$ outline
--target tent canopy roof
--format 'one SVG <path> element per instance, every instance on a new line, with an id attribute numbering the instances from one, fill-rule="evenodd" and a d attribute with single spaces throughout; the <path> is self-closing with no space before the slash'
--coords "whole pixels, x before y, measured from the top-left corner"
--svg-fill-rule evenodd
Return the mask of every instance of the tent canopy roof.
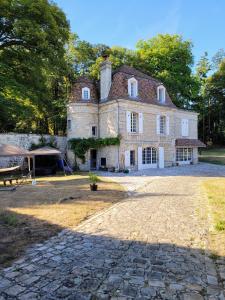
<path id="1" fill-rule="evenodd" d="M 0 157 L 4 157 L 17 156 L 31 156 L 30 152 L 27 150 L 21 147 L 9 144 L 0 144 Z"/>
<path id="2" fill-rule="evenodd" d="M 45 146 L 47 147 L 43 147 L 30 151 L 29 153 L 33 156 L 37 156 L 52 155 L 61 155 L 62 153 L 57 149 L 50 147 L 49 147 Z"/>

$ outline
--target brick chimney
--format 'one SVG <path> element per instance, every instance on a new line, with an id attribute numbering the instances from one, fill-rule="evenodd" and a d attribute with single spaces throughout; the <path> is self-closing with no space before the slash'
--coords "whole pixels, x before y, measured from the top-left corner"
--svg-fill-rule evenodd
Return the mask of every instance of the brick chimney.
<path id="1" fill-rule="evenodd" d="M 109 93 L 111 85 L 112 73 L 112 63 L 109 61 L 107 56 L 104 57 L 105 60 L 101 63 L 100 68 L 100 96 L 101 100 L 104 100 L 108 98 Z"/>

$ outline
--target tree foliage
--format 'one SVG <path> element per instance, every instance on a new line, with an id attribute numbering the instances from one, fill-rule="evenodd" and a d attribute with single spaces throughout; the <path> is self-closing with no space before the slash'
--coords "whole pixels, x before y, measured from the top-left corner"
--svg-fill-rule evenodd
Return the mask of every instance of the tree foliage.
<path id="1" fill-rule="evenodd" d="M 210 62 L 206 52 L 201 58 L 197 65 L 195 74 L 193 70 L 193 64 L 192 43 L 178 35 L 160 34 L 150 39 L 138 41 L 135 50 L 117 46 L 110 47 L 103 44 L 93 44 L 79 39 L 78 35 L 70 32 L 69 24 L 62 10 L 50 0 L 0 0 L 0 128 L 2 132 L 11 131 L 45 133 L 55 134 L 66 131 L 66 103 L 72 82 L 77 76 L 87 74 L 98 80 L 100 65 L 103 60 L 103 55 L 108 54 L 114 70 L 124 64 L 130 65 L 163 82 L 167 89 L 174 103 L 181 108 L 193 109 L 199 113 L 199 129 L 200 137 L 206 142 L 210 140 L 214 142 L 225 142 L 224 135 L 224 92 L 225 86 L 224 77 L 225 53 L 224 49 L 219 49 Z M 85 148 L 89 147 L 84 140 L 80 145 Z"/>
<path id="2" fill-rule="evenodd" d="M 65 45 L 69 37 L 69 25 L 64 14 L 56 5 L 45 0 L 2 0 L 0 3 L 0 103 L 1 115 L 5 115 L 0 120 L 0 126 L 2 131 L 12 131 L 48 133 L 53 133 L 57 132 L 58 124 L 65 123 L 65 103 L 67 92 L 69 65 L 65 58 Z"/>

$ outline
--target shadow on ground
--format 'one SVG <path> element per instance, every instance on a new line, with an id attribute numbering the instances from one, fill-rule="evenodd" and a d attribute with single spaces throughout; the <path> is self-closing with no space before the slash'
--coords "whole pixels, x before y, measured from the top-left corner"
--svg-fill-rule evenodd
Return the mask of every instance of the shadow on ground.
<path id="1" fill-rule="evenodd" d="M 223 288 L 223 272 L 221 268 L 225 267 L 224 257 L 216 258 L 219 265 L 216 270 L 213 260 L 201 249 L 186 247 L 168 243 L 153 243 L 130 240 L 121 240 L 114 237 L 105 236 L 100 232 L 92 235 L 82 232 L 82 227 L 77 226 L 76 230 L 65 230 L 41 244 L 37 244 L 27 249 L 25 256 L 16 262 L 10 267 L 0 272 L 0 299 L 102 299 L 224 299 Z M 222 271 L 220 277 L 218 270 Z"/>

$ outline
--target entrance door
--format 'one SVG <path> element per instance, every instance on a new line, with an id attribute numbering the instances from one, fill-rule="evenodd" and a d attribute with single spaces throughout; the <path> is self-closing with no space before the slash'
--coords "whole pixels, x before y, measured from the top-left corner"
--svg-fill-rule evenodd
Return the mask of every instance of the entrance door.
<path id="1" fill-rule="evenodd" d="M 90 168 L 91 170 L 95 170 L 97 167 L 97 150 L 95 149 L 91 149 L 90 152 Z"/>

